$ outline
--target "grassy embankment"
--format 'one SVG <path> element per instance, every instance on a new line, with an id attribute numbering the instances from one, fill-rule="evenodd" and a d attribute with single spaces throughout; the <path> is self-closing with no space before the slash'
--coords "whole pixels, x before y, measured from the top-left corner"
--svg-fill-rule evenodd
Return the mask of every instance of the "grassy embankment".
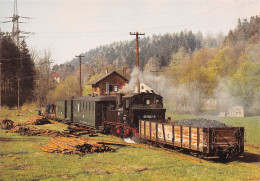
<path id="1" fill-rule="evenodd" d="M 21 141 L 0 141 L 0 154 L 1 158 L 0 173 L 0 180 L 61 180 L 65 179 L 74 180 L 260 180 L 260 168 L 255 164 L 249 163 L 245 160 L 236 161 L 225 164 L 210 162 L 187 155 L 179 153 L 170 153 L 158 148 L 150 148 L 125 147 L 113 146 L 118 150 L 114 153 L 100 153 L 88 154 L 84 156 L 72 155 L 61 155 L 44 153 L 38 148 L 42 145 L 46 145 L 51 138 L 45 137 L 27 137 L 12 133 L 5 133 L 5 130 L 0 130 L 0 134 L 2 138 L 18 139 Z M 258 133 L 251 133 L 259 128 L 259 124 L 254 122 L 259 120 L 259 117 L 255 119 L 251 118 L 241 118 L 240 123 L 234 120 L 229 118 L 221 120 L 221 121 L 240 126 L 244 125 L 247 127 L 248 141 L 257 145 L 257 140 L 250 136 Z M 0 119 L 6 117 L 18 122 L 23 122 L 31 118 L 36 111 L 30 112 L 31 111 L 22 112 L 18 118 L 17 112 L 13 110 L 8 110 L 4 112 L 2 110 L 0 114 Z M 59 123 L 49 125 L 37 126 L 42 129 L 50 129 L 61 130 L 66 128 L 66 125 Z M 123 141 L 116 137 L 100 135 L 97 139 L 101 139 L 115 141 Z M 176 120 L 182 117 L 175 115 Z M 33 138 L 33 140 L 28 140 L 28 138 Z M 247 125 L 246 121 L 249 121 Z"/>

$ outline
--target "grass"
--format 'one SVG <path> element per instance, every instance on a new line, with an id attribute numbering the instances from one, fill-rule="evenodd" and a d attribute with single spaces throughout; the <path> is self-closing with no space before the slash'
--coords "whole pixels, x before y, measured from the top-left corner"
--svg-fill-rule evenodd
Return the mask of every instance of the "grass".
<path id="1" fill-rule="evenodd" d="M 23 141 L 7 141 L 9 142 L 0 141 L 0 180 L 78 180 L 168 180 L 260 180 L 260 169 L 258 165 L 252 163 L 248 163 L 244 161 L 234 161 L 226 164 L 211 162 L 180 153 L 171 153 L 158 148 L 150 148 L 112 146 L 118 151 L 111 153 L 100 153 L 88 154 L 84 156 L 74 155 L 62 155 L 45 153 L 40 150 L 40 146 L 47 144 L 51 138 L 45 137 L 29 137 L 23 136 L 13 133 L 5 133 L 5 130 L 0 130 L 0 137 L 26 139 Z M 10 110 L 5 114 L 9 114 L 8 118 L 12 120 L 26 121 L 36 113 L 24 113 L 18 119 L 14 110 Z M 60 123 L 38 126 L 36 127 L 40 129 L 51 129 L 62 130 L 64 125 Z M 122 142 L 124 141 L 114 136 L 99 135 L 98 137 L 91 139 L 98 139 Z M 252 123 L 249 121 L 256 122 L 255 118 L 241 118 L 241 125 L 248 120 L 248 128 Z M 233 123 L 231 119 L 224 119 L 221 121 L 226 121 L 233 124 L 240 124 L 235 118 Z M 0 119 L 6 117 L 1 112 Z M 34 139 L 28 142 L 28 138 Z M 258 141 L 254 139 L 252 142 Z"/>

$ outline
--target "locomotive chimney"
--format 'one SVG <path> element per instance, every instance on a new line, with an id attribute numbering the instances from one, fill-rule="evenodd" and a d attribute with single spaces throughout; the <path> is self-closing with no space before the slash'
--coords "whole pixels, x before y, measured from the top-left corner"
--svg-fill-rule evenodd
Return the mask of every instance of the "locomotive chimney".
<path id="1" fill-rule="evenodd" d="M 117 107 L 122 107 L 122 98 L 123 94 L 121 93 L 117 93 L 116 95 L 116 99 Z"/>

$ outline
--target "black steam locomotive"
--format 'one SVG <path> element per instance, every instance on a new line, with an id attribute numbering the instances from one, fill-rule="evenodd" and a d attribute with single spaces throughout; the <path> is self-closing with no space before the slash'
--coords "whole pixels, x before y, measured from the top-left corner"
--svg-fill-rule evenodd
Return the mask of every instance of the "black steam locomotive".
<path id="1" fill-rule="evenodd" d="M 115 135 L 126 138 L 126 137 L 139 136 L 139 120 L 164 120 L 166 111 L 163 107 L 163 99 L 161 96 L 154 93 L 144 92 L 146 93 L 132 94 L 125 96 L 119 93 L 115 96 L 104 95 L 102 96 L 88 96 L 57 101 L 56 118 L 59 119 L 66 120 L 75 124 L 88 126 L 95 129 L 102 130 L 107 133 Z"/>

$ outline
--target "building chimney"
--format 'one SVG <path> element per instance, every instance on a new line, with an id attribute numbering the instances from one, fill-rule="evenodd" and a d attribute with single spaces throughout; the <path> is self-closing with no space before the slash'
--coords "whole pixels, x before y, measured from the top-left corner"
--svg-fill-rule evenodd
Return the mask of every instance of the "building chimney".
<path id="1" fill-rule="evenodd" d="M 106 74 L 108 74 L 108 68 L 106 68 Z"/>

